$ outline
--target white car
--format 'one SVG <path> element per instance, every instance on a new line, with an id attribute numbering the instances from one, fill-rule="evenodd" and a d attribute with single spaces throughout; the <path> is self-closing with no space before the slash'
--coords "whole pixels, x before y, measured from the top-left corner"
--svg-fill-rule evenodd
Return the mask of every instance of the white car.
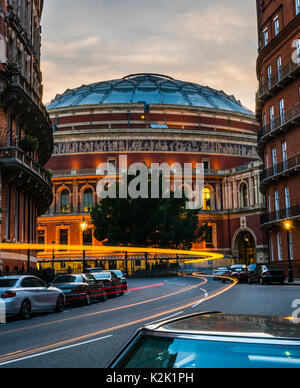
<path id="1" fill-rule="evenodd" d="M 7 316 L 12 315 L 18 315 L 23 319 L 29 319 L 32 313 L 49 312 L 55 311 L 60 313 L 64 310 L 65 302 L 65 298 L 63 292 L 56 287 L 48 286 L 40 279 L 34 276 L 26 276 L 16 275 L 14 276 L 10 276 L 0 277 L 0 295 L 1 301 L 5 303 L 5 312 Z"/>

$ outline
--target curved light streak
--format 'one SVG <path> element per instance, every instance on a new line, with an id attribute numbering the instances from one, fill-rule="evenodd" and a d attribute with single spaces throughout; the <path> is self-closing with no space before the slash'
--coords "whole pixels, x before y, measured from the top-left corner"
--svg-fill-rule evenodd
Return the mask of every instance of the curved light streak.
<path id="1" fill-rule="evenodd" d="M 167 249 L 155 248 L 147 247 L 149 248 L 131 247 L 109 246 L 97 246 L 75 245 L 46 244 L 29 244 L 7 243 L 0 243 L 0 250 L 24 250 L 47 251 L 65 251 L 64 253 L 75 251 L 84 251 L 88 253 L 101 253 L 105 254 L 120 253 L 131 253 L 171 255 L 177 255 L 194 256 L 199 257 L 195 260 L 197 262 L 201 262 L 209 260 L 219 260 L 224 258 L 224 256 L 220 254 L 210 252 L 200 251 Z M 195 262 L 194 260 L 189 259 L 188 263 L 192 263 Z M 203 256 L 203 259 L 198 258 Z M 181 261 L 185 259 L 180 258 Z"/>

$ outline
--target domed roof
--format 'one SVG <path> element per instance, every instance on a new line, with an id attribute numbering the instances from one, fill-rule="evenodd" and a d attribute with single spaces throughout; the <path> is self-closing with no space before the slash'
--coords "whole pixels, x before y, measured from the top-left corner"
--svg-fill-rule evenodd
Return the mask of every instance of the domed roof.
<path id="1" fill-rule="evenodd" d="M 72 90 L 68 90 L 61 95 L 57 95 L 53 101 L 47 107 L 48 110 L 52 109 L 78 106 L 112 104 L 130 104 L 139 103 L 190 106 L 217 109 L 247 114 L 252 114 L 252 112 L 244 107 L 232 96 L 228 96 L 223 91 L 219 91 L 193 83 L 176 80 L 170 77 L 164 75 L 148 74 L 135 74 L 127 76 L 121 79 L 101 82 L 82 86 Z"/>

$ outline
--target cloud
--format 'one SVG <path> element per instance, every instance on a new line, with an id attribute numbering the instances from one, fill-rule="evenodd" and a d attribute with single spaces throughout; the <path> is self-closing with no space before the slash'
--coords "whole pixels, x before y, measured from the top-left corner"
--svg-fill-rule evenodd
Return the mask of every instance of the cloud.
<path id="1" fill-rule="evenodd" d="M 255 3 L 251 0 L 227 0 L 224 7 L 224 0 L 216 0 L 212 3 L 205 0 L 153 0 L 149 1 L 137 0 L 88 0 L 84 2 L 77 0 L 52 0 L 45 3 L 43 22 L 42 67 L 45 93 L 44 101 L 50 101 L 57 93 L 61 93 L 68 88 L 74 88 L 84 84 L 122 77 L 128 74 L 142 72 L 162 73 L 178 78 L 210 86 L 234 95 L 250 108 L 254 110 L 254 95 L 257 85 L 255 74 L 255 64 L 257 49 Z"/>

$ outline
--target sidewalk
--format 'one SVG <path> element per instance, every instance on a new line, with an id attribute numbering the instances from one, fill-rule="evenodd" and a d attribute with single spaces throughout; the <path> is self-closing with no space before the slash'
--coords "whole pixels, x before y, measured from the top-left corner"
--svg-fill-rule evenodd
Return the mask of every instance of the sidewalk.
<path id="1" fill-rule="evenodd" d="M 290 285 L 295 285 L 300 286 L 300 279 L 299 278 L 295 278 L 294 281 L 294 283 L 289 283 L 287 280 L 285 284 Z"/>

